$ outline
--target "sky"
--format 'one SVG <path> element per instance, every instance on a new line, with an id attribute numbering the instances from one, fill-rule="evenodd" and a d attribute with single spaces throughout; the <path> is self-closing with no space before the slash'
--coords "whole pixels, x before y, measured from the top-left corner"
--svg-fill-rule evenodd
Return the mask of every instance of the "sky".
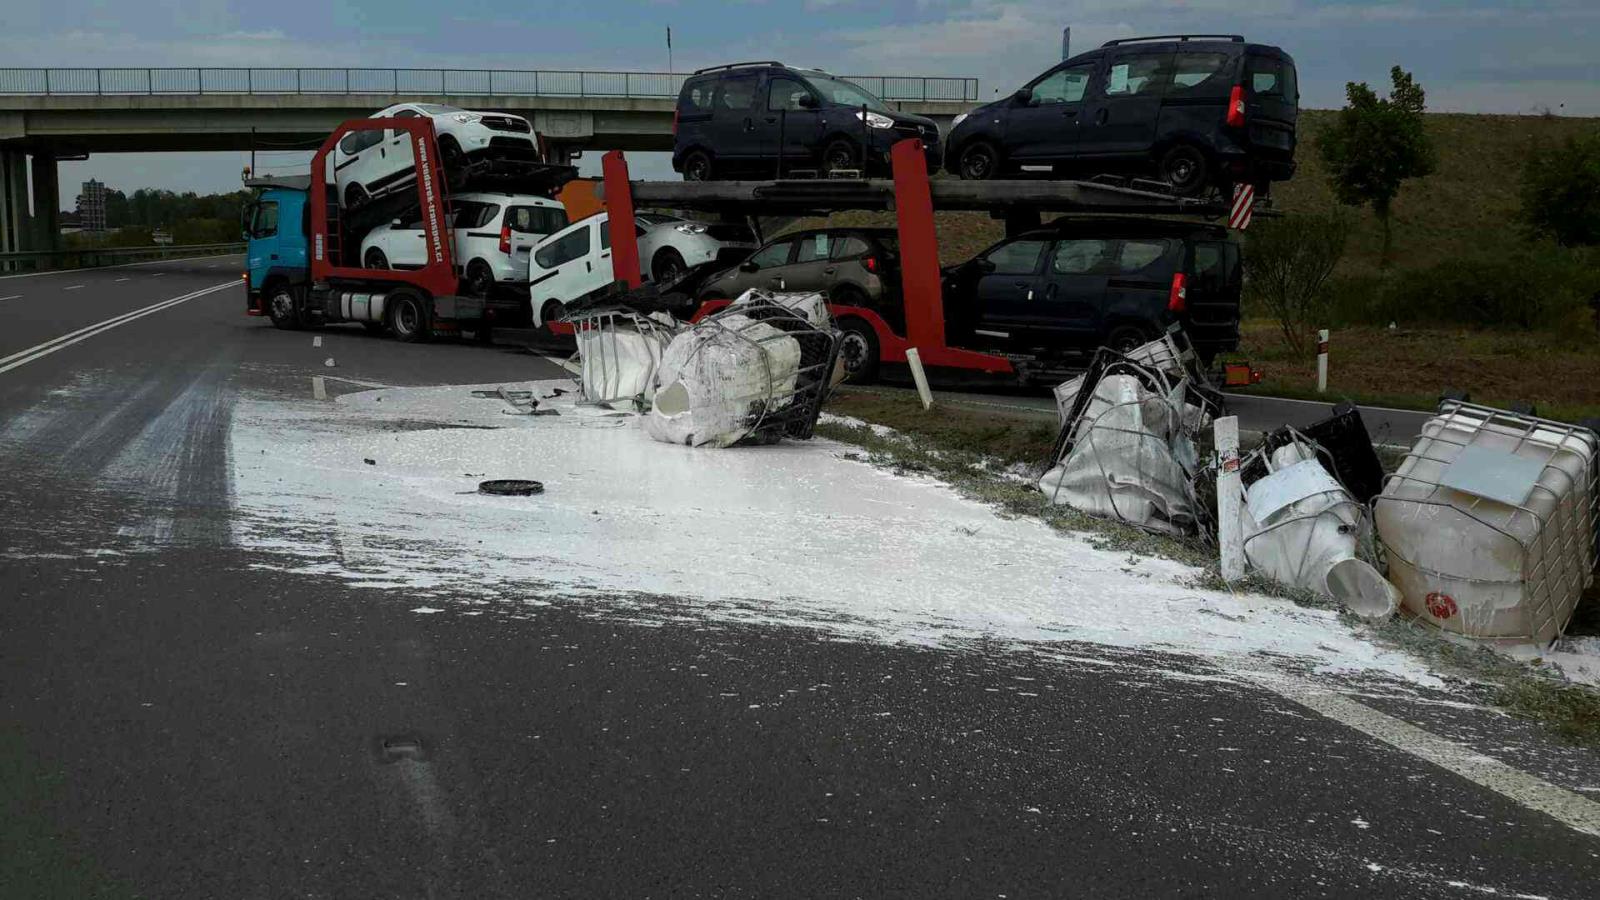
<path id="1" fill-rule="evenodd" d="M 1237 33 L 1287 49 L 1297 60 L 1305 107 L 1339 107 L 1348 80 L 1387 87 L 1389 66 L 1401 64 L 1426 88 L 1432 110 L 1600 116 L 1600 4 L 1590 0 L 1403 0 L 1381 3 L 1310 0 L 765 0 L 664 0 L 531 4 L 509 0 L 276 0 L 270 3 L 215 0 L 22 0 L 0 13 L 0 58 L 8 66 L 353 66 L 666 71 L 665 28 L 673 27 L 673 71 L 744 59 L 774 59 L 851 74 L 953 75 L 977 77 L 985 99 L 1011 90 L 1060 58 L 1060 29 L 1072 26 L 1074 51 L 1086 50 L 1114 37 L 1183 32 Z M 62 165 L 63 204 L 70 209 L 80 181 L 92 175 L 123 191 L 143 187 L 213 191 L 236 188 L 244 154 L 114 154 Z M 659 171 L 660 160 L 638 161 Z"/>

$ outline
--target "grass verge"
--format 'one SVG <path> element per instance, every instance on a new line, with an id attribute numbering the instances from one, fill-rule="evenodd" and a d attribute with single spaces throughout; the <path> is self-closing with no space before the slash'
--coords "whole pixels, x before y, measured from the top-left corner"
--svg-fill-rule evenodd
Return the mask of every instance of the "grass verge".
<path id="1" fill-rule="evenodd" d="M 1153 534 L 1046 502 L 1034 485 L 1054 445 L 1055 429 L 1033 417 L 941 407 L 925 411 L 915 398 L 844 392 L 832 396 L 826 411 L 894 429 L 887 435 L 865 425 L 826 420 L 817 425 L 819 435 L 861 448 L 861 459 L 900 474 L 924 474 L 940 479 L 968 498 L 991 505 L 1004 517 L 1035 517 L 1055 529 L 1082 538 L 1097 548 L 1165 558 L 1193 565 L 1202 571 L 1192 584 L 1199 589 L 1256 593 L 1283 598 L 1304 606 L 1338 611 L 1342 620 L 1379 644 L 1415 655 L 1462 682 L 1479 700 L 1540 723 L 1568 741 L 1600 748 L 1600 692 L 1566 683 L 1551 671 L 1519 663 L 1483 647 L 1451 641 L 1427 625 L 1398 616 L 1380 624 L 1364 623 L 1330 599 L 1252 575 L 1245 582 L 1231 585 L 1222 579 L 1214 547 L 1199 538 L 1175 538 Z M 1575 621 L 1598 618 L 1592 596 Z"/>
<path id="2" fill-rule="evenodd" d="M 1284 343 L 1273 320 L 1253 317 L 1243 324 L 1240 353 L 1263 371 L 1263 382 L 1247 392 L 1304 399 L 1350 399 L 1363 404 L 1432 411 L 1446 391 L 1467 391 L 1473 402 L 1504 408 L 1519 402 L 1533 403 L 1541 416 L 1569 421 L 1600 417 L 1600 338 L 1592 331 L 1563 333 L 1405 328 L 1349 327 L 1331 333 L 1329 395 L 1316 395 L 1316 358 L 1296 356 Z"/>

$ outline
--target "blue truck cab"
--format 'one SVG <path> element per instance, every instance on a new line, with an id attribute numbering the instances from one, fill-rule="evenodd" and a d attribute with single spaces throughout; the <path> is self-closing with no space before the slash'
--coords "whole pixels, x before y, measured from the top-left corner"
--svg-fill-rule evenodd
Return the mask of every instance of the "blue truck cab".
<path id="1" fill-rule="evenodd" d="M 241 222 L 247 246 L 247 312 L 251 315 L 297 320 L 300 314 L 290 292 L 309 281 L 308 244 L 309 225 L 308 176 L 252 179 L 245 183 L 261 191 L 255 199 L 244 207 Z M 280 308 L 274 309 L 275 296 Z"/>

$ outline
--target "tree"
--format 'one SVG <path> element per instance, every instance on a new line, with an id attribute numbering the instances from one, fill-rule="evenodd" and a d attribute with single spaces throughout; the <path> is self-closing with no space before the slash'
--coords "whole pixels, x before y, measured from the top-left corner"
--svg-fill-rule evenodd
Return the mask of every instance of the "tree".
<path id="1" fill-rule="evenodd" d="M 1561 146 L 1539 149 L 1530 153 L 1525 163 L 1521 185 L 1523 221 L 1538 235 L 1551 237 L 1565 247 L 1576 247 L 1600 244 L 1600 132 L 1584 137 L 1569 137 Z"/>
<path id="2" fill-rule="evenodd" d="M 1334 208 L 1325 214 L 1299 214 L 1276 220 L 1258 219 L 1248 233 L 1245 258 L 1247 299 L 1268 309 L 1278 321 L 1284 340 L 1297 355 L 1304 355 L 1308 348 L 1309 331 L 1326 315 L 1326 285 L 1343 254 L 1351 228 L 1349 216 Z"/>
<path id="3" fill-rule="evenodd" d="M 1391 69 L 1392 89 L 1389 98 L 1379 98 L 1366 83 L 1347 83 L 1347 104 L 1339 113 L 1335 123 L 1321 137 L 1317 146 L 1335 196 L 1347 206 L 1370 205 L 1382 228 L 1381 266 L 1388 266 L 1391 244 L 1391 206 L 1404 181 L 1433 174 L 1437 157 L 1424 125 L 1425 94 L 1410 74 L 1396 66 Z"/>

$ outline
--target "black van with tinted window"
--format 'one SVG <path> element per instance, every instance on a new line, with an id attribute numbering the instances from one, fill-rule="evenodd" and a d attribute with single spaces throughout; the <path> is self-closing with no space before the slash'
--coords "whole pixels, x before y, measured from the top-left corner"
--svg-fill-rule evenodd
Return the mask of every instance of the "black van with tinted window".
<path id="1" fill-rule="evenodd" d="M 1299 94 L 1293 58 L 1277 47 L 1245 42 L 1242 36 L 1191 35 L 1116 40 L 1054 66 L 1011 95 L 956 118 L 946 143 L 946 167 L 966 180 L 1000 177 L 1028 167 L 1049 167 L 1059 176 L 1078 178 L 1101 174 L 1155 175 L 1180 194 L 1192 196 L 1240 182 L 1261 185 L 1290 178 L 1293 174 Z"/>
<path id="2" fill-rule="evenodd" d="M 944 298 L 948 332 L 962 346 L 1033 357 L 1045 362 L 1082 357 L 1105 345 L 1123 353 L 1158 337 L 1173 323 L 1180 324 L 1204 361 L 1238 348 L 1242 270 L 1240 249 L 1223 227 L 1174 221 L 1076 217 L 1007 238 L 967 262 L 944 270 Z"/>
<path id="3" fill-rule="evenodd" d="M 863 177 L 890 173 L 889 150 L 894 144 L 909 137 L 922 140 L 930 173 L 940 168 L 942 140 L 933 120 L 900 112 L 855 83 L 815 69 L 797 69 L 773 61 L 732 64 L 697 71 L 684 84 L 675 110 L 673 168 L 690 181 L 745 177 L 767 179 L 807 172 L 823 178 L 850 172 Z"/>

